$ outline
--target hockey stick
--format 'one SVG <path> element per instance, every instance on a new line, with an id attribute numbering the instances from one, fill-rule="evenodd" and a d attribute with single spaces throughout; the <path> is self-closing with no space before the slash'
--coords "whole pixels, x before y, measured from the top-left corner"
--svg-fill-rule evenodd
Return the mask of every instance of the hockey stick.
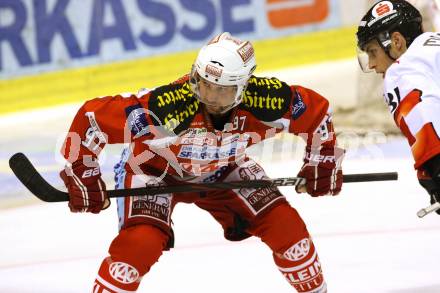
<path id="1" fill-rule="evenodd" d="M 228 189 L 251 188 L 257 188 L 281 186 L 295 186 L 305 184 L 305 179 L 298 177 L 289 177 L 287 178 L 267 179 L 243 181 L 200 183 L 185 183 L 178 185 L 158 185 L 139 188 L 110 190 L 106 190 L 110 198 L 170 193 L 187 192 L 204 192 L 213 190 Z M 10 158 L 9 163 L 10 167 L 16 176 L 25 186 L 29 191 L 41 200 L 47 202 L 59 202 L 68 201 L 69 197 L 67 192 L 63 192 L 55 188 L 51 185 L 42 177 L 29 160 L 23 153 L 16 153 Z M 397 172 L 392 172 L 388 173 L 352 174 L 343 176 L 344 183 L 355 182 L 397 180 L 398 176 Z"/>

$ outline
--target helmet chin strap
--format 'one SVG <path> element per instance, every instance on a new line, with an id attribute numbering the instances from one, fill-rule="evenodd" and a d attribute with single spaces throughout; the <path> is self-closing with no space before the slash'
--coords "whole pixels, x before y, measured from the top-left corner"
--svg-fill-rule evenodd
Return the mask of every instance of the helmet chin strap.
<path id="1" fill-rule="evenodd" d="M 394 61 L 396 61 L 398 59 L 393 57 L 394 56 L 391 56 L 389 48 L 388 50 L 385 50 L 385 52 L 389 58 L 393 60 Z"/>
<path id="2" fill-rule="evenodd" d="M 391 60 L 396 61 L 397 59 L 390 55 L 391 43 L 392 43 L 390 37 L 389 33 L 388 32 L 386 33 L 387 37 L 386 41 L 390 43 L 388 45 L 384 45 L 383 40 L 382 41 L 379 35 L 376 36 L 376 39 L 379 44 L 382 48 L 386 54 Z"/>

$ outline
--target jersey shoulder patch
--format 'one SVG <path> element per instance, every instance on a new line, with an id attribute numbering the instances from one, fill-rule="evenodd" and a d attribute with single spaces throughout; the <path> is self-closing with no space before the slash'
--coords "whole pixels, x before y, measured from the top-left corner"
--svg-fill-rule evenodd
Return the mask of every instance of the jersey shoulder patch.
<path id="1" fill-rule="evenodd" d="M 239 107 L 253 114 L 257 118 L 263 121 L 273 121 L 282 117 L 289 109 L 292 97 L 292 94 L 290 86 L 276 78 L 264 78 L 252 76 L 249 81 L 248 85 L 244 94 L 243 100 Z"/>
<path id="2" fill-rule="evenodd" d="M 199 110 L 199 101 L 195 98 L 190 90 L 188 82 L 185 82 L 180 84 L 170 84 L 156 88 L 151 92 L 148 103 L 149 114 L 155 126 L 162 126 L 165 130 L 173 132 L 177 134 L 186 129 L 187 129 L 193 119 Z"/>

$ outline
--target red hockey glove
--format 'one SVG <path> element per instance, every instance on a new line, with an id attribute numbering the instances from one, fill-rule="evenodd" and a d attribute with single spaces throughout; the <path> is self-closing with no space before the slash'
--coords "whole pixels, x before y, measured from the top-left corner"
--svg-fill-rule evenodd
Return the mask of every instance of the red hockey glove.
<path id="1" fill-rule="evenodd" d="M 341 191 L 343 175 L 341 165 L 344 154 L 344 150 L 337 147 L 324 147 L 321 149 L 313 149 L 307 147 L 304 159 L 304 163 L 300 171 L 297 176 L 302 177 L 306 179 L 306 184 L 295 188 L 297 192 L 303 192 L 304 186 L 307 193 L 315 197 L 329 194 L 336 195 Z"/>
<path id="2" fill-rule="evenodd" d="M 87 166 L 83 164 L 82 160 L 78 160 L 71 165 L 66 165 L 65 170 L 60 172 L 60 176 L 67 187 L 70 199 L 69 202 L 69 207 L 72 212 L 85 212 L 98 213 L 102 210 L 107 208 L 110 206 L 110 202 L 107 196 L 105 183 L 101 178 L 101 173 L 97 162 L 92 162 Z"/>

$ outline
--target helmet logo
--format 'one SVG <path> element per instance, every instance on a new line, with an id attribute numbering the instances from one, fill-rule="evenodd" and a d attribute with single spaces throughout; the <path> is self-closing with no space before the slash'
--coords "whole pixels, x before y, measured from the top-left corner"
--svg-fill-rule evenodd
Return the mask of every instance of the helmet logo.
<path id="1" fill-rule="evenodd" d="M 380 17 L 388 13 L 393 10 L 393 7 L 391 2 L 385 1 L 386 2 L 381 2 L 377 4 L 373 10 L 373 16 L 378 17 Z"/>
<path id="2" fill-rule="evenodd" d="M 240 56 L 244 63 L 248 63 L 247 62 L 250 58 L 254 56 L 254 51 L 253 47 L 251 43 L 247 41 L 241 46 L 237 49 L 237 52 Z"/>
<path id="3" fill-rule="evenodd" d="M 214 76 L 220 78 L 222 74 L 222 69 L 216 67 L 210 64 L 207 64 L 205 70 L 206 73 Z"/>
<path id="4" fill-rule="evenodd" d="M 389 1 L 381 1 L 374 6 L 371 12 L 371 13 L 374 18 L 366 24 L 370 27 L 379 20 L 384 19 L 382 22 L 387 22 L 397 16 L 396 12 L 398 11 L 394 10 L 393 4 Z"/>

